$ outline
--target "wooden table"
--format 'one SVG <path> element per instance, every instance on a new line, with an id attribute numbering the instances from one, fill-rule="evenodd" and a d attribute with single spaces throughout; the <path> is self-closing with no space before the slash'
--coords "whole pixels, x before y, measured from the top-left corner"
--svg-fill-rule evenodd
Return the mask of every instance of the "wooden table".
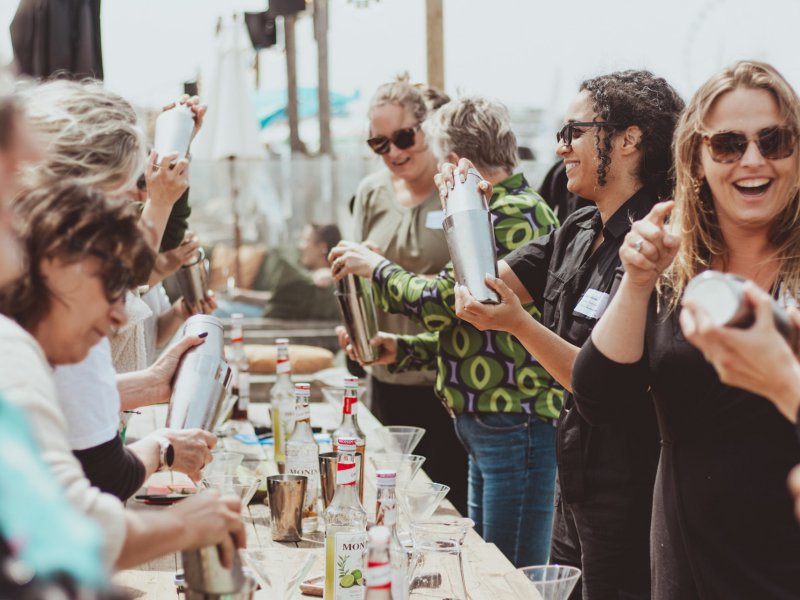
<path id="1" fill-rule="evenodd" d="M 494 544 L 486 543 L 475 531 L 469 531 L 463 551 L 465 577 L 469 596 L 473 600 L 503 600 L 515 597 L 502 576 L 515 569 Z M 114 583 L 125 588 L 134 599 L 171 599 L 176 597 L 174 581 L 175 573 L 180 566 L 180 552 L 144 564 L 136 569 L 121 571 L 114 576 Z M 269 529 L 269 510 L 263 503 L 256 502 L 249 505 L 243 515 L 247 529 L 248 546 L 253 548 L 274 546 Z M 264 474 L 277 473 L 270 446 L 244 444 L 231 437 L 221 439 L 224 448 L 245 454 L 244 466 Z M 134 440 L 164 425 L 166 414 L 165 405 L 145 408 L 129 422 L 128 435 Z M 323 533 L 316 533 L 293 545 L 303 548 L 316 555 L 317 559 L 308 577 L 324 575 Z M 327 430 L 335 426 L 339 417 L 334 415 L 332 404 L 312 403 L 312 423 Z M 377 438 L 368 434 L 381 424 L 360 404 L 359 423 L 368 438 L 367 453 L 379 450 Z M 370 517 L 375 505 L 376 491 L 374 483 L 374 470 L 368 459 L 365 470 L 364 505 Z M 250 405 L 250 418 L 257 423 L 269 423 L 268 404 L 256 403 Z M 180 474 L 156 473 L 147 484 L 163 483 L 173 477 L 175 482 L 189 482 L 188 478 Z M 435 515 L 437 517 L 460 515 L 445 498 Z M 164 510 L 164 507 L 151 506 L 130 500 L 127 507 L 134 510 Z M 257 600 L 266 600 L 270 597 L 263 590 L 255 593 Z M 414 480 L 429 480 L 421 470 Z M 324 452 L 332 449 L 323 444 L 320 451 Z"/>

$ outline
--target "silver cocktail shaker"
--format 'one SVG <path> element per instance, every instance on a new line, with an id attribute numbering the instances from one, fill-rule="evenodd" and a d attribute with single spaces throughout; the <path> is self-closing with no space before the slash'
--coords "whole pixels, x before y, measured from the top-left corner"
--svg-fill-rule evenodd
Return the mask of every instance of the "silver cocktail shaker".
<path id="1" fill-rule="evenodd" d="M 163 156 L 174 153 L 178 153 L 178 160 L 185 158 L 188 152 L 195 123 L 192 110 L 184 104 L 178 104 L 172 109 L 162 112 L 157 119 L 155 125 L 154 148 L 158 155 L 158 161 Z"/>
<path id="2" fill-rule="evenodd" d="M 487 274 L 498 276 L 495 241 L 491 216 L 483 196 L 477 186 L 481 179 L 477 171 L 470 169 L 467 175 L 466 181 L 462 183 L 459 175 L 455 173 L 455 183 L 447 198 L 443 225 L 450 254 L 454 267 L 457 282 L 467 287 L 470 292 L 478 301 L 486 303 L 495 303 L 499 301 L 497 295 L 484 281 Z"/>
<path id="3" fill-rule="evenodd" d="M 174 379 L 172 394 L 169 402 L 166 426 L 174 429 L 197 428 L 212 431 L 222 412 L 228 387 L 231 379 L 231 369 L 224 360 L 224 335 L 222 323 L 214 317 L 205 315 L 196 315 L 189 318 L 184 325 L 183 335 L 196 335 L 206 332 L 207 336 L 202 344 L 192 348 L 183 355 Z"/>
<path id="4" fill-rule="evenodd" d="M 219 554 L 216 546 L 210 546 L 197 549 L 184 551 L 181 555 L 186 587 L 193 592 L 203 594 L 225 595 L 227 599 L 229 594 L 235 594 L 246 588 L 248 583 L 243 572 L 241 561 L 238 552 L 234 553 L 233 564 L 230 569 L 223 567 L 219 559 Z"/>
<path id="5" fill-rule="evenodd" d="M 208 279 L 205 255 L 203 248 L 199 248 L 195 255 L 191 258 L 174 274 L 184 300 L 190 313 L 193 314 L 202 314 L 201 301 L 206 300 L 208 296 Z"/>
<path id="6" fill-rule="evenodd" d="M 365 364 L 370 364 L 379 358 L 379 349 L 373 346 L 369 342 L 378 332 L 377 320 L 372 293 L 371 284 L 367 279 L 350 274 L 337 282 L 336 296 L 347 332 L 360 359 Z"/>
<path id="7" fill-rule="evenodd" d="M 706 271 L 691 279 L 686 288 L 683 298 L 694 300 L 710 317 L 715 325 L 748 328 L 755 320 L 754 312 L 745 295 L 744 286 L 747 280 L 741 277 L 716 271 Z M 775 326 L 794 350 L 798 349 L 798 334 L 786 311 L 773 298 L 772 309 Z"/>

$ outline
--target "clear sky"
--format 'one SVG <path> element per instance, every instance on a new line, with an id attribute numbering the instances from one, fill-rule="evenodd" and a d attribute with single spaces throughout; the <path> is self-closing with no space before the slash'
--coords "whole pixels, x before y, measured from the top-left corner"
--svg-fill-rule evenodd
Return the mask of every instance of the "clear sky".
<path id="1" fill-rule="evenodd" d="M 796 32 L 800 19 L 800 0 L 674 0 L 655 2 L 648 0 L 577 0 L 567 1 L 501 0 L 444 0 L 446 86 L 449 92 L 480 93 L 498 98 L 515 108 L 542 108 L 555 119 L 574 94 L 582 78 L 615 69 L 645 67 L 665 77 L 686 96 L 718 68 L 739 58 L 756 58 L 773 62 L 796 87 L 800 87 L 800 54 Z M 107 85 L 141 106 L 158 106 L 178 93 L 182 80 L 193 78 L 211 58 L 215 19 L 221 10 L 264 9 L 265 0 L 102 0 L 103 40 Z M 332 89 L 349 95 L 358 89 L 366 101 L 377 85 L 406 69 L 417 81 L 425 78 L 425 41 L 424 0 L 381 0 L 361 10 L 346 0 L 330 0 L 330 72 Z M 316 51 L 309 15 L 298 22 L 299 76 L 300 85 L 316 86 Z M 285 87 L 284 55 L 279 49 L 262 52 L 263 87 L 278 89 Z M 0 0 L 0 56 L 9 57 L 8 25 L 16 8 L 16 0 Z"/>

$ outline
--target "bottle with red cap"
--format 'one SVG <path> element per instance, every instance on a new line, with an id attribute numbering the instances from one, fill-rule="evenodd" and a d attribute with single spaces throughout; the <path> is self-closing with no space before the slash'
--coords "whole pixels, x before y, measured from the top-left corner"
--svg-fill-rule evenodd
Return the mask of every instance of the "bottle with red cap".
<path id="1" fill-rule="evenodd" d="M 232 420 L 247 420 L 250 396 L 249 361 L 244 349 L 243 315 L 235 312 L 231 317 L 231 339 L 232 345 L 230 362 L 232 370 L 232 393 L 238 397 L 231 416 Z"/>
<path id="2" fill-rule="evenodd" d="M 394 600 L 391 578 L 390 549 L 390 530 L 384 526 L 376 525 L 371 528 L 368 533 L 368 545 L 366 583 L 367 587 L 365 600 Z"/>
<path id="3" fill-rule="evenodd" d="M 271 404 L 271 415 L 273 434 L 275 461 L 280 464 L 285 462 L 285 444 L 286 440 L 292 432 L 294 427 L 295 407 L 294 387 L 291 378 L 292 369 L 289 354 L 289 339 L 280 337 L 276 342 L 277 357 L 276 370 L 276 381 L 270 392 Z"/>
<path id="4" fill-rule="evenodd" d="M 357 417 L 358 409 L 358 377 L 349 376 L 344 378 L 344 394 L 342 423 L 332 434 L 334 452 L 338 452 L 336 440 L 340 437 L 352 437 L 356 439 L 356 452 L 361 457 L 357 482 L 360 500 L 363 501 L 366 436 L 359 426 Z"/>
<path id="5" fill-rule="evenodd" d="M 310 383 L 297 383 L 295 387 L 296 402 L 295 425 L 294 429 L 286 444 L 286 473 L 292 475 L 304 475 L 308 478 L 305 498 L 302 513 L 302 532 L 307 533 L 316 531 L 318 527 L 318 508 L 320 496 L 319 446 L 313 434 L 310 421 L 310 409 L 309 405 L 310 391 Z"/>
<path id="6" fill-rule="evenodd" d="M 363 554 L 366 547 L 366 532 L 367 516 L 357 494 L 355 457 L 356 449 L 356 439 L 351 437 L 342 437 L 337 440 L 338 451 L 336 489 L 333 499 L 325 511 L 326 547 L 325 600 L 363 600 L 364 594 Z"/>

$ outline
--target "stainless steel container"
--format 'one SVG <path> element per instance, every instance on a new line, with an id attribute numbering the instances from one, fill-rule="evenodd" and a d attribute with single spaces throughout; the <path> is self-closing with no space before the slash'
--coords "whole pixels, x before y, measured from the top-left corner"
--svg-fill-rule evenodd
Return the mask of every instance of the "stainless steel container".
<path id="1" fill-rule="evenodd" d="M 297 542 L 301 540 L 303 506 L 308 483 L 308 477 L 304 475 L 294 475 L 282 474 L 267 476 L 267 491 L 271 517 L 271 532 L 273 541 L 286 542 Z"/>
<path id="2" fill-rule="evenodd" d="M 179 161 L 187 155 L 195 123 L 193 114 L 190 108 L 182 104 L 178 104 L 172 109 L 162 112 L 156 120 L 155 128 L 154 149 L 157 153 L 160 161 L 160 157 L 177 152 Z"/>
<path id="3" fill-rule="evenodd" d="M 370 364 L 379 358 L 379 349 L 373 346 L 369 342 L 378 332 L 378 326 L 370 280 L 350 274 L 345 277 L 337 283 L 336 296 L 345 327 L 358 356 L 363 364 Z"/>
<path id="4" fill-rule="evenodd" d="M 224 568 L 220 562 L 217 546 L 209 546 L 203 548 L 181 552 L 187 598 L 190 592 L 194 594 L 193 598 L 209 598 L 208 594 L 219 595 L 237 594 L 246 591 L 246 581 L 238 551 L 234 555 L 233 565 L 230 569 Z M 239 598 L 239 596 L 230 596 L 230 598 Z M 251 596 L 243 596 L 244 599 Z"/>
<path id="5" fill-rule="evenodd" d="M 188 261 L 174 274 L 181 292 L 181 294 L 191 314 L 202 314 L 201 300 L 202 301 L 208 298 L 208 277 L 205 253 L 200 247 L 193 257 Z"/>
<path id="6" fill-rule="evenodd" d="M 477 186 L 481 179 L 477 172 L 471 169 L 468 173 L 466 180 L 463 184 L 456 173 L 454 187 L 449 193 L 446 203 L 443 226 L 457 282 L 467 287 L 470 292 L 478 301 L 486 303 L 497 303 L 499 299 L 496 293 L 486 285 L 485 278 L 487 274 L 498 277 L 495 240 L 491 216 L 484 198 Z"/>
<path id="7" fill-rule="evenodd" d="M 684 298 L 693 300 L 708 314 L 715 325 L 747 328 L 754 322 L 755 316 L 751 306 L 745 297 L 744 286 L 747 280 L 738 276 L 714 271 L 705 271 L 692 279 L 686 287 Z M 775 326 L 794 350 L 798 348 L 798 334 L 786 311 L 773 298 L 772 309 Z"/>
<path id="8" fill-rule="evenodd" d="M 222 323 L 214 317 L 203 315 L 195 315 L 186 321 L 183 331 L 184 335 L 197 335 L 204 332 L 208 334 L 203 343 L 194 347 L 185 353 L 175 375 L 172 393 L 168 408 L 166 427 L 177 429 L 196 428 L 212 431 L 219 419 L 225 403 L 226 394 L 231 378 L 231 370 L 224 360 L 224 335 Z"/>
<path id="9" fill-rule="evenodd" d="M 327 452 L 319 454 L 320 475 L 321 483 L 321 494 L 324 508 L 327 508 L 335 494 L 338 452 Z M 363 498 L 363 492 L 364 482 L 360 472 L 362 472 L 361 463 L 363 455 L 355 453 L 357 483 L 359 496 Z"/>

